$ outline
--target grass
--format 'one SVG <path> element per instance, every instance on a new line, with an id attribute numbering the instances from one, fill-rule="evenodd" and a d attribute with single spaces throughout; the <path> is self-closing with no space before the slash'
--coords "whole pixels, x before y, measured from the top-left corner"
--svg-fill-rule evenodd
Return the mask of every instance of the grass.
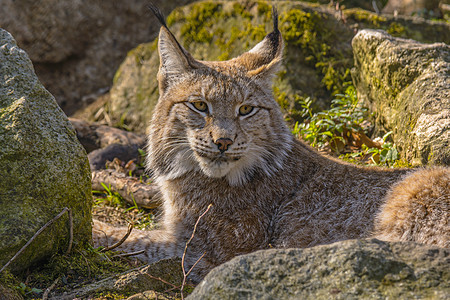
<path id="1" fill-rule="evenodd" d="M 153 210 L 146 209 L 138 207 L 133 197 L 133 205 L 124 200 L 122 196 L 116 192 L 112 190 L 110 185 L 106 185 L 103 183 L 101 183 L 105 191 L 93 191 L 94 201 L 94 210 L 107 207 L 114 208 L 120 212 L 122 217 L 129 223 L 133 224 L 134 227 L 138 229 L 150 229 L 155 227 L 155 214 Z"/>

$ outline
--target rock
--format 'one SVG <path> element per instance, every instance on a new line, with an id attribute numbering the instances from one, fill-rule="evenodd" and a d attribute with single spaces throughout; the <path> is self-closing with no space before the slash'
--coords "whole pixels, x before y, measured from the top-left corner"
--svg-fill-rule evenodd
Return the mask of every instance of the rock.
<path id="1" fill-rule="evenodd" d="M 35 75 L 32 64 L 26 53 L 17 46 L 15 40 L 7 31 L 0 29 L 0 146 L 0 210 L 0 266 L 4 265 L 42 226 L 52 219 L 66 207 L 71 208 L 73 216 L 74 243 L 83 243 L 91 240 L 91 207 L 92 199 L 89 166 L 85 150 L 78 141 L 74 130 L 67 118 L 57 104 L 53 96 L 44 88 Z M 14 271 L 23 270 L 61 250 L 66 250 L 69 242 L 69 227 L 67 213 L 40 234 L 29 246 L 9 267 Z"/>
<path id="2" fill-rule="evenodd" d="M 144 291 L 146 292 L 139 293 L 134 295 L 127 298 L 127 300 L 171 300 L 175 298 L 169 297 L 167 297 L 164 293 L 160 293 L 153 291 Z"/>
<path id="3" fill-rule="evenodd" d="M 138 160 L 140 155 L 137 147 L 128 145 L 116 144 L 111 144 L 104 148 L 97 149 L 88 154 L 91 171 L 106 169 L 106 164 L 108 161 L 112 162 L 116 158 L 126 163 L 131 160 Z"/>
<path id="4" fill-rule="evenodd" d="M 71 300 L 75 298 L 85 299 L 87 296 L 102 292 L 110 292 L 124 294 L 142 293 L 142 292 L 150 290 L 157 292 L 163 292 L 173 287 L 172 285 L 181 286 L 183 275 L 181 267 L 181 259 L 164 259 L 146 266 L 117 275 L 86 286 L 74 291 L 61 295 L 56 295 L 50 299 L 59 300 Z"/>
<path id="5" fill-rule="evenodd" d="M 380 29 L 384 30 L 392 36 L 413 39 L 425 43 L 430 43 L 443 42 L 449 44 L 450 42 L 450 24 L 445 22 L 428 20 L 419 17 L 397 16 L 389 15 L 385 14 L 381 15 L 360 9 L 356 8 L 351 8 L 343 11 L 347 25 L 357 31 L 364 29 Z"/>
<path id="6" fill-rule="evenodd" d="M 279 11 L 280 29 L 286 42 L 284 63 L 274 83 L 274 93 L 287 119 L 293 123 L 302 120 L 301 106 L 299 100 L 309 97 L 314 99 L 314 109 L 324 109 L 329 105 L 334 93 L 343 92 L 344 83 L 351 80 L 349 69 L 353 66 L 351 42 L 357 28 L 375 27 L 383 28 L 401 36 L 422 38 L 426 42 L 439 40 L 450 41 L 450 26 L 444 23 L 413 19 L 382 16 L 358 9 L 344 10 L 343 14 L 336 11 L 333 7 L 310 4 L 294 1 L 284 1 L 276 5 Z M 211 60 L 223 60 L 239 55 L 258 43 L 266 34 L 272 30 L 271 7 L 263 2 L 246 2 L 229 1 L 225 2 L 200 2 L 177 8 L 167 18 L 168 24 L 181 43 L 196 59 Z M 106 123 L 124 125 L 134 131 L 145 132 L 159 95 L 156 77 L 159 65 L 157 41 L 140 45 L 130 51 L 116 73 L 107 103 L 92 110 L 90 120 L 99 121 L 98 116 L 108 112 Z"/>
<path id="7" fill-rule="evenodd" d="M 126 163 L 133 159 L 137 163 L 142 163 L 142 158 L 139 149 L 144 149 L 146 141 L 145 136 L 108 126 L 92 123 L 82 120 L 71 118 L 69 120 L 76 130 L 78 139 L 88 153 L 88 157 L 90 164 L 91 171 L 105 169 L 107 161 L 112 162 L 115 157 Z"/>
<path id="8" fill-rule="evenodd" d="M 429 45 L 410 40 L 395 38 L 382 31 L 368 30 L 363 30 L 356 35 L 352 42 L 355 61 L 355 68 L 353 72 L 353 78 L 359 97 L 374 113 L 375 131 L 380 133 L 393 130 L 393 138 L 402 157 L 413 164 L 437 164 L 450 165 L 450 79 L 449 75 L 450 65 L 450 46 L 443 43 L 438 43 Z"/>
<path id="9" fill-rule="evenodd" d="M 442 14 L 439 8 L 440 0 L 389 0 L 383 9 L 383 13 L 393 14 L 396 13 L 406 15 L 417 15 L 427 17 L 441 17 Z"/>
<path id="10" fill-rule="evenodd" d="M 144 148 L 146 141 L 145 136 L 108 126 L 92 123 L 82 120 L 71 118 L 68 119 L 74 127 L 77 133 L 77 137 L 88 153 L 100 148 L 105 148 L 110 145 L 114 144 L 118 144 L 135 148 Z"/>
<path id="11" fill-rule="evenodd" d="M 16 38 L 19 46 L 28 52 L 36 68 L 36 72 L 43 83 L 55 97 L 66 113 L 70 114 L 90 100 L 92 94 L 100 94 L 110 86 L 114 73 L 128 51 L 139 44 L 151 40 L 157 35 L 159 24 L 149 16 L 148 1 L 144 0 L 118 1 L 112 1 L 93 0 L 88 2 L 81 0 L 43 0 L 38 2 L 30 0 L 15 1 L 11 0 L 3 0 L 0 6 L 0 26 L 13 34 Z M 177 6 L 190 2 L 190 0 L 181 0 L 169 1 L 155 0 L 154 3 L 167 13 Z"/>
<path id="12" fill-rule="evenodd" d="M 417 244 L 410 242 L 384 242 L 374 239 L 367 240 L 351 240 L 305 249 L 264 250 L 237 257 L 211 271 L 187 299 L 207 299 L 444 299 L 448 298 L 450 289 L 450 250 Z"/>

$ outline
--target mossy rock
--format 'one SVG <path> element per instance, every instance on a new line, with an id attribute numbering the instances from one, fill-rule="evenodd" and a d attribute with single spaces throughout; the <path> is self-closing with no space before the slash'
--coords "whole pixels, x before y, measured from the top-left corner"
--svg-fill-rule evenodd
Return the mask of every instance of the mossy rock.
<path id="1" fill-rule="evenodd" d="M 442 42 L 450 44 L 450 24 L 443 21 L 435 21 L 414 17 L 386 15 L 381 15 L 358 8 L 352 8 L 343 11 L 348 26 L 358 30 L 367 29 L 380 29 L 384 30 L 392 36 L 413 39 L 425 43 L 429 43 Z"/>
<path id="2" fill-rule="evenodd" d="M 359 98 L 367 105 L 374 114 L 375 131 L 380 135 L 388 131 L 393 131 L 393 138 L 403 159 L 415 165 L 426 164 L 437 164 L 450 165 L 450 99 L 449 95 L 450 83 L 449 75 L 450 63 L 450 47 L 444 43 L 424 44 L 415 41 L 392 37 L 383 31 L 369 30 L 362 30 L 353 40 L 353 45 L 355 60 L 355 68 L 353 75 Z"/>
<path id="3" fill-rule="evenodd" d="M 0 29 L 0 212 L 0 267 L 10 260 L 13 256 L 41 227 L 60 213 L 66 207 L 72 209 L 74 240 L 75 244 L 91 241 L 91 187 L 89 166 L 86 153 L 76 137 L 75 131 L 51 94 L 41 85 L 34 72 L 32 64 L 26 53 L 17 46 L 15 40 L 7 31 Z M 69 229 L 68 214 L 66 213 L 52 225 L 43 231 L 16 260 L 10 264 L 10 269 L 14 271 L 24 270 L 59 251 L 67 249 L 69 242 Z"/>
<path id="4" fill-rule="evenodd" d="M 346 84 L 351 82 L 350 70 L 353 65 L 351 42 L 357 27 L 363 28 L 370 26 L 388 27 L 404 36 L 421 38 L 433 42 L 446 27 L 440 23 L 402 19 L 396 23 L 363 10 L 349 10 L 345 22 L 331 6 L 296 1 L 284 1 L 276 3 L 279 14 L 279 26 L 286 44 L 283 65 L 274 82 L 274 94 L 284 113 L 287 120 L 293 122 L 302 120 L 300 100 L 309 97 L 315 101 L 313 107 L 317 110 L 327 108 L 334 94 L 343 92 Z M 225 60 L 237 56 L 250 49 L 272 30 L 271 7 L 269 2 L 259 1 L 238 2 L 234 1 L 202 1 L 175 9 L 167 18 L 167 23 L 180 42 L 195 58 L 203 60 Z M 156 77 L 159 65 L 156 41 L 139 46 L 128 53 L 127 57 L 116 73 L 110 95 L 110 100 L 105 106 L 113 125 L 139 132 L 145 132 L 159 96 Z M 429 34 L 436 27 L 439 33 L 435 35 Z M 444 39 L 449 34 L 443 34 Z M 419 30 L 425 34 L 418 34 Z"/>
<path id="5" fill-rule="evenodd" d="M 264 250 L 236 257 L 211 271 L 187 299 L 197 300 L 210 299 L 443 299 L 447 298 L 450 287 L 449 249 L 443 249 L 407 242 L 387 242 L 371 239 L 369 240 L 352 240 L 304 249 L 278 249 Z"/>

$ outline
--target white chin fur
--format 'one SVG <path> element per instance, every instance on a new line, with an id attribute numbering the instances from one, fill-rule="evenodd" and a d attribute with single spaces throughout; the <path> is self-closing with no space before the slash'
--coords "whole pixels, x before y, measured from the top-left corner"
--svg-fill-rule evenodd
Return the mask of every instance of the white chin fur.
<path id="1" fill-rule="evenodd" d="M 233 167 L 234 163 L 227 162 L 217 163 L 212 162 L 208 159 L 202 158 L 203 157 L 198 157 L 199 164 L 201 169 L 203 173 L 209 177 L 216 178 L 220 178 L 226 176 L 230 171 Z"/>
<path id="2" fill-rule="evenodd" d="M 237 161 L 217 163 L 212 162 L 208 159 L 201 157 L 197 156 L 197 160 L 203 173 L 207 176 L 213 178 L 221 178 L 225 177 L 229 184 L 233 186 L 245 184 L 249 179 L 253 173 L 252 168 L 253 160 L 246 157 L 243 157 Z"/>

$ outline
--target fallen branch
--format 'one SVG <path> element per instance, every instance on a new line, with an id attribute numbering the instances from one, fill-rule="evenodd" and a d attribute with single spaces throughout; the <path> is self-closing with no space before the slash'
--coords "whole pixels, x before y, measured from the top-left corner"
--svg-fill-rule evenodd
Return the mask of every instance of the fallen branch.
<path id="1" fill-rule="evenodd" d="M 71 210 L 69 208 L 65 207 L 58 215 L 48 222 L 37 231 L 32 237 L 16 254 L 0 269 L 0 273 L 9 266 L 9 264 L 13 262 L 40 234 L 48 227 L 50 226 L 57 220 L 66 212 Z"/>
<path id="2" fill-rule="evenodd" d="M 99 252 L 104 252 L 109 251 L 118 247 L 128 238 L 131 233 L 132 229 L 133 229 L 133 225 L 129 223 L 127 232 L 124 236 L 123 238 L 116 243 L 110 246 L 104 248 Z"/>
<path id="3" fill-rule="evenodd" d="M 198 224 L 203 216 L 209 211 L 213 204 L 209 204 L 207 208 L 198 218 L 194 226 L 193 232 L 192 232 L 191 236 L 187 242 L 185 246 L 182 258 L 182 263 L 183 279 L 181 287 L 180 286 L 181 296 L 182 300 L 184 299 L 184 294 L 183 290 L 186 283 L 187 277 L 204 256 L 207 253 L 203 253 L 200 257 L 188 271 L 188 272 L 185 271 L 185 267 L 184 264 L 188 246 L 194 237 Z"/>
<path id="4" fill-rule="evenodd" d="M 159 191 L 156 185 L 143 183 L 137 178 L 128 177 L 124 174 L 111 169 L 92 171 L 92 189 L 95 190 L 104 191 L 102 183 L 107 186 L 111 186 L 111 189 L 119 194 L 128 202 L 132 205 L 136 205 L 143 208 L 153 209 L 159 207 L 162 203 L 154 197 Z"/>
<path id="5" fill-rule="evenodd" d="M 43 295 L 42 300 L 47 300 L 48 298 L 48 296 L 50 292 L 56 285 L 60 279 L 60 277 L 58 277 L 45 291 Z"/>

